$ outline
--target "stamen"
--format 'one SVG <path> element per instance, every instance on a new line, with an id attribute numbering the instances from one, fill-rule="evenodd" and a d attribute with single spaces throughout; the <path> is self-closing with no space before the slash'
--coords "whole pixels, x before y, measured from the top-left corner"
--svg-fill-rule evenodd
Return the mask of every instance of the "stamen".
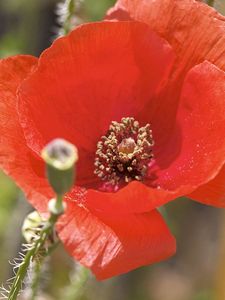
<path id="1" fill-rule="evenodd" d="M 143 180 L 147 172 L 149 162 L 153 159 L 152 147 L 154 143 L 149 123 L 143 127 L 139 127 L 138 121 L 131 117 L 122 118 L 120 123 L 115 121 L 112 122 L 106 135 L 101 137 L 101 140 L 98 142 L 94 166 L 96 167 L 94 173 L 102 180 L 113 185 L 117 185 L 121 181 L 129 182 L 132 180 Z"/>

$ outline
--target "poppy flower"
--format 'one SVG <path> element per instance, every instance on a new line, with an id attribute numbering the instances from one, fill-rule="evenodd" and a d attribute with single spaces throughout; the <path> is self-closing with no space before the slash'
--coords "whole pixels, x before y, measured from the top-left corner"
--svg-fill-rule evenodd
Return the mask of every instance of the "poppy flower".
<path id="1" fill-rule="evenodd" d="M 0 163 L 4 171 L 11 176 L 24 191 L 29 201 L 41 212 L 46 212 L 48 201 L 54 196 L 45 177 L 45 166 L 40 156 L 42 148 L 53 139 L 61 137 L 76 145 L 79 151 L 76 186 L 66 196 L 67 208 L 66 213 L 60 218 L 57 228 L 59 236 L 68 252 L 76 259 L 93 271 L 98 279 L 105 279 L 128 271 L 138 267 L 165 259 L 175 253 L 175 241 L 158 211 L 158 207 L 178 197 L 195 193 L 218 175 L 224 164 L 225 144 L 224 138 L 225 124 L 224 118 L 225 108 L 224 100 L 225 76 L 222 67 L 222 27 L 224 20 L 211 9 L 202 5 L 202 14 L 208 11 L 207 16 L 215 28 L 217 40 L 212 36 L 203 36 L 204 41 L 196 59 L 191 63 L 184 55 L 179 58 L 176 46 L 181 48 L 185 45 L 181 38 L 174 44 L 153 27 L 139 20 L 114 21 L 119 11 L 112 11 L 108 18 L 114 20 L 82 25 L 71 32 L 68 36 L 57 39 L 50 48 L 43 52 L 39 59 L 29 56 L 16 56 L 0 61 L 0 137 Z M 179 28 L 179 35 L 188 37 L 195 42 L 194 30 L 190 32 L 192 24 Z M 219 206 L 224 206 L 222 195 L 206 201 Z M 176 17 L 177 24 L 185 18 L 181 9 L 181 16 Z M 188 13 L 189 4 L 195 1 L 184 1 Z M 214 64 L 208 57 L 209 52 L 215 59 Z M 147 6 L 143 1 L 142 14 Z M 197 51 L 196 42 L 191 51 Z M 159 14 L 160 9 L 156 9 L 155 13 Z M 199 14 L 199 18 L 205 17 Z"/>

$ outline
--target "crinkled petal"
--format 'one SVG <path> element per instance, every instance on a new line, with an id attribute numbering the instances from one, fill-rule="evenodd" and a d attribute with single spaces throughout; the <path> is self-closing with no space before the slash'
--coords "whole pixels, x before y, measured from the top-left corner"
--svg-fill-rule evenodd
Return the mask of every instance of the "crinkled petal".
<path id="1" fill-rule="evenodd" d="M 96 190 L 90 189 L 83 193 L 83 197 L 74 197 L 74 198 L 78 205 L 83 205 L 95 214 L 97 212 L 99 212 L 111 215 L 125 215 L 135 213 L 141 213 L 149 211 L 166 203 L 191 191 L 191 188 L 185 186 L 179 189 L 173 191 L 169 191 L 161 188 L 152 188 L 147 186 L 147 185 L 137 181 L 132 181 L 128 185 L 114 193 L 107 192 L 103 192 Z"/>
<path id="2" fill-rule="evenodd" d="M 94 159 L 97 143 L 106 132 L 113 120 L 119 121 L 123 117 L 135 116 L 153 96 L 157 94 L 165 84 L 168 74 L 173 62 L 173 55 L 170 45 L 154 33 L 144 24 L 136 22 L 102 22 L 83 25 L 75 30 L 69 35 L 59 39 L 48 49 L 41 56 L 37 70 L 22 86 L 20 90 L 20 103 L 19 107 L 20 119 L 29 146 L 38 154 L 43 145 L 53 138 L 62 137 L 72 142 L 78 147 L 80 158 L 78 164 L 77 180 L 80 185 L 94 182 Z"/>
<path id="3" fill-rule="evenodd" d="M 68 252 L 83 265 L 91 269 L 98 279 L 102 280 L 124 273 L 141 266 L 151 264 L 167 258 L 175 253 L 176 247 L 175 239 L 171 234 L 159 213 L 155 210 L 149 213 L 123 216 L 115 218 L 109 216 L 101 215 L 94 216 L 82 207 L 78 207 L 74 203 L 70 203 L 67 212 L 60 220 L 58 226 L 58 230 L 59 236 Z"/>
<path id="4" fill-rule="evenodd" d="M 156 174 L 158 178 L 156 180 L 158 185 L 165 189 L 173 190 L 184 185 L 196 188 L 212 180 L 218 173 L 224 164 L 225 156 L 225 97 L 225 73 L 210 63 L 204 62 L 191 70 L 186 77 L 181 96 L 179 109 L 177 115 L 177 123 L 169 144 L 158 159 L 159 165 L 161 169 Z M 176 158 L 170 161 L 170 156 L 173 156 L 173 151 L 177 152 Z"/>
<path id="5" fill-rule="evenodd" d="M 0 61 L 0 136 L 0 165 L 3 170 L 14 179 L 19 186 L 23 189 L 27 196 L 36 207 L 43 210 L 47 201 L 45 196 L 51 195 L 49 189 L 45 180 L 39 177 L 35 172 L 31 162 L 31 152 L 26 143 L 21 126 L 20 125 L 16 109 L 17 101 L 17 97 L 16 95 L 18 87 L 21 83 L 33 70 L 37 63 L 37 59 L 35 57 L 27 56 L 17 56 L 1 60 Z"/>
<path id="6" fill-rule="evenodd" d="M 225 17 L 216 12 L 214 9 L 200 1 L 190 0 L 118 0 L 114 8 L 111 9 L 108 14 L 108 19 L 127 20 L 135 20 L 143 22 L 147 24 L 154 30 L 166 39 L 172 46 L 177 56 L 177 62 L 175 66 L 177 74 L 185 73 L 195 65 L 207 60 L 225 70 Z"/>

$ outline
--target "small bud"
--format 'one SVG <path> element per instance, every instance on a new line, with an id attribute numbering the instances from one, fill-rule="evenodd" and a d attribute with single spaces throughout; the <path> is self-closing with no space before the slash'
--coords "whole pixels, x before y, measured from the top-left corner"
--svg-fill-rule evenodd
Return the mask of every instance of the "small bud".
<path id="1" fill-rule="evenodd" d="M 45 228 L 48 224 L 48 219 L 41 216 L 37 211 L 34 211 L 29 214 L 28 214 L 23 223 L 22 228 L 22 233 L 25 240 L 28 244 L 32 246 L 40 237 L 41 233 Z M 58 238 L 55 231 L 53 230 L 48 236 L 41 250 L 45 250 L 45 251 L 54 245 L 58 240 Z M 39 252 L 40 255 L 43 252 Z"/>
<path id="2" fill-rule="evenodd" d="M 36 211 L 34 211 L 31 213 L 26 217 L 22 226 L 22 233 L 27 243 L 31 244 L 35 242 L 39 237 L 40 233 L 44 226 L 46 222 L 46 220 L 42 218 L 38 212 Z"/>
<path id="3" fill-rule="evenodd" d="M 78 152 L 76 147 L 70 143 L 63 139 L 56 139 L 51 142 L 45 146 L 41 153 L 42 157 L 46 163 L 47 175 L 49 182 L 56 194 L 62 195 L 69 191 L 72 187 L 74 183 L 75 176 L 75 172 L 74 168 L 76 163 L 78 159 Z"/>
<path id="4" fill-rule="evenodd" d="M 54 215 L 58 215 L 63 214 L 66 209 L 66 203 L 64 202 L 62 202 L 62 205 L 57 205 L 59 204 L 57 200 L 57 199 L 52 198 L 54 199 L 51 199 L 48 203 L 48 209 L 50 213 Z"/>

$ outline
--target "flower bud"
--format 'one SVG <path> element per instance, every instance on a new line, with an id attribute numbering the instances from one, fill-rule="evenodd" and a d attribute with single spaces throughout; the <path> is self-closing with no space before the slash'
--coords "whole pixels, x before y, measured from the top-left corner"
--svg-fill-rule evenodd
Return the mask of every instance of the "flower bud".
<path id="1" fill-rule="evenodd" d="M 74 183 L 75 177 L 75 164 L 78 159 L 78 152 L 76 147 L 67 141 L 63 139 L 55 139 L 47 144 L 42 151 L 41 154 L 42 157 L 46 163 L 46 168 L 48 180 L 56 194 L 62 195 L 69 191 L 72 187 Z"/>
<path id="2" fill-rule="evenodd" d="M 44 226 L 46 222 L 46 220 L 42 218 L 38 212 L 36 211 L 34 211 L 31 213 L 26 217 L 22 226 L 22 233 L 27 243 L 31 244 L 35 242 L 39 237 L 40 233 Z"/>

